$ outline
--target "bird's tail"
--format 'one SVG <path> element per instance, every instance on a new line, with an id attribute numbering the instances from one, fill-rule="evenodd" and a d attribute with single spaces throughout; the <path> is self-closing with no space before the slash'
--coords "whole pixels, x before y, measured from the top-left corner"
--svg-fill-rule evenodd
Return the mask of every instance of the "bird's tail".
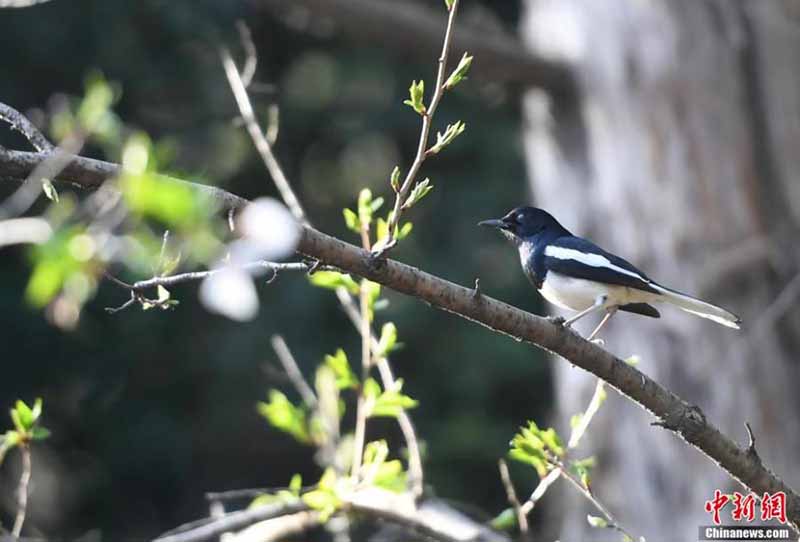
<path id="1" fill-rule="evenodd" d="M 661 294 L 660 300 L 668 302 L 685 311 L 700 317 L 708 319 L 727 327 L 739 329 L 741 320 L 738 316 L 722 308 L 692 297 L 682 293 L 651 283 L 651 286 Z"/>

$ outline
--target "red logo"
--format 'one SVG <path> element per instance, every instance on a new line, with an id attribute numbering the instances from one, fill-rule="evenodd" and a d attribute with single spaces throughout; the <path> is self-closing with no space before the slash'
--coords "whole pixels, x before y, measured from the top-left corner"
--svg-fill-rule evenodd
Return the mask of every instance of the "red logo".
<path id="1" fill-rule="evenodd" d="M 710 514 L 715 525 L 721 525 L 720 513 L 729 502 L 733 502 L 733 509 L 731 513 L 732 520 L 737 522 L 744 521 L 753 522 L 756 518 L 756 504 L 759 499 L 754 493 L 744 494 L 735 491 L 732 495 L 723 494 L 718 488 L 714 493 L 713 499 L 705 502 L 705 511 Z M 783 523 L 787 523 L 786 514 L 786 496 L 784 492 L 777 492 L 773 494 L 764 493 L 759 503 L 760 515 L 760 520 L 777 520 Z"/>

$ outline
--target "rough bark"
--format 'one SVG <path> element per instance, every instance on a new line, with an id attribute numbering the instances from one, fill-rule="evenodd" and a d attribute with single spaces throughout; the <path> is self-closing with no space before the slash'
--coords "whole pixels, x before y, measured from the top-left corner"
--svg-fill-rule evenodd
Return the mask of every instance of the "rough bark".
<path id="1" fill-rule="evenodd" d="M 526 128 L 525 143 L 534 202 L 552 212 L 569 228 L 628 258 L 657 280 L 732 309 L 743 317 L 744 329 L 738 333 L 666 308 L 660 321 L 620 314 L 603 333 L 608 348 L 622 355 L 639 354 L 643 371 L 703 408 L 729 435 L 744 434 L 743 422 L 751 422 L 763 460 L 787 475 L 789 484 L 800 482 L 796 465 L 800 434 L 796 421 L 800 398 L 794 391 L 799 377 L 796 359 L 800 313 L 789 310 L 800 291 L 795 235 L 800 221 L 800 185 L 795 178 L 800 140 L 800 83 L 796 63 L 800 49 L 797 3 L 792 2 L 584 0 L 527 0 L 522 32 L 532 52 L 572 64 L 579 82 L 578 101 L 532 89 L 525 95 Z M 735 488 L 699 457 L 664 434 L 641 431 L 647 419 L 625 402 L 612 398 L 594 421 L 587 439 L 600 464 L 594 487 L 629 529 L 650 539 L 696 539 L 698 525 L 710 523 L 703 505 L 716 488 L 729 492 Z M 558 425 L 586 406 L 594 382 L 587 375 L 557 366 Z M 572 501 L 563 507 L 561 535 L 564 540 L 598 540 L 608 534 L 587 527 L 585 506 Z"/>

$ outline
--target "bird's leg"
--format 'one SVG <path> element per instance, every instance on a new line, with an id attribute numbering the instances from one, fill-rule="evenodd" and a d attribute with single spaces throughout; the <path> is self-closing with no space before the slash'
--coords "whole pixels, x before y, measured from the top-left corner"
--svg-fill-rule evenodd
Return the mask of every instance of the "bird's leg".
<path id="1" fill-rule="evenodd" d="M 607 300 L 607 295 L 599 295 L 595 300 L 594 304 L 588 308 L 580 312 L 574 316 L 566 320 L 563 325 L 567 328 L 577 321 L 587 315 L 592 313 L 603 309 Z"/>
<path id="2" fill-rule="evenodd" d="M 599 332 L 606 324 L 617 311 L 617 307 L 615 306 L 609 308 L 603 318 L 598 325 L 587 338 L 587 341 L 593 341 Z"/>

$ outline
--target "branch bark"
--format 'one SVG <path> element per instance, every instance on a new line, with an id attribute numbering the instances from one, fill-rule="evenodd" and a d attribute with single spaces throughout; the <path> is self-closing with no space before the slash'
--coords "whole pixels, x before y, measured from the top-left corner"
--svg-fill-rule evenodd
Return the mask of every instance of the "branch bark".
<path id="1" fill-rule="evenodd" d="M 288 3 L 283 0 L 259 0 L 258 4 L 279 15 L 287 13 L 288 9 L 304 8 L 312 13 L 314 20 L 325 19 L 332 21 L 345 32 L 356 39 L 368 41 L 393 48 L 403 55 L 414 54 L 423 59 L 429 59 L 441 45 L 442 28 L 445 24 L 444 9 L 435 10 L 412 3 L 389 0 L 298 0 Z M 529 53 L 516 37 L 502 33 L 491 33 L 466 25 L 455 31 L 453 45 L 456 50 L 466 50 L 481 60 L 480 68 L 473 74 L 486 81 L 503 82 L 543 88 L 553 93 L 573 95 L 575 91 L 575 81 L 566 63 L 557 62 Z"/>

